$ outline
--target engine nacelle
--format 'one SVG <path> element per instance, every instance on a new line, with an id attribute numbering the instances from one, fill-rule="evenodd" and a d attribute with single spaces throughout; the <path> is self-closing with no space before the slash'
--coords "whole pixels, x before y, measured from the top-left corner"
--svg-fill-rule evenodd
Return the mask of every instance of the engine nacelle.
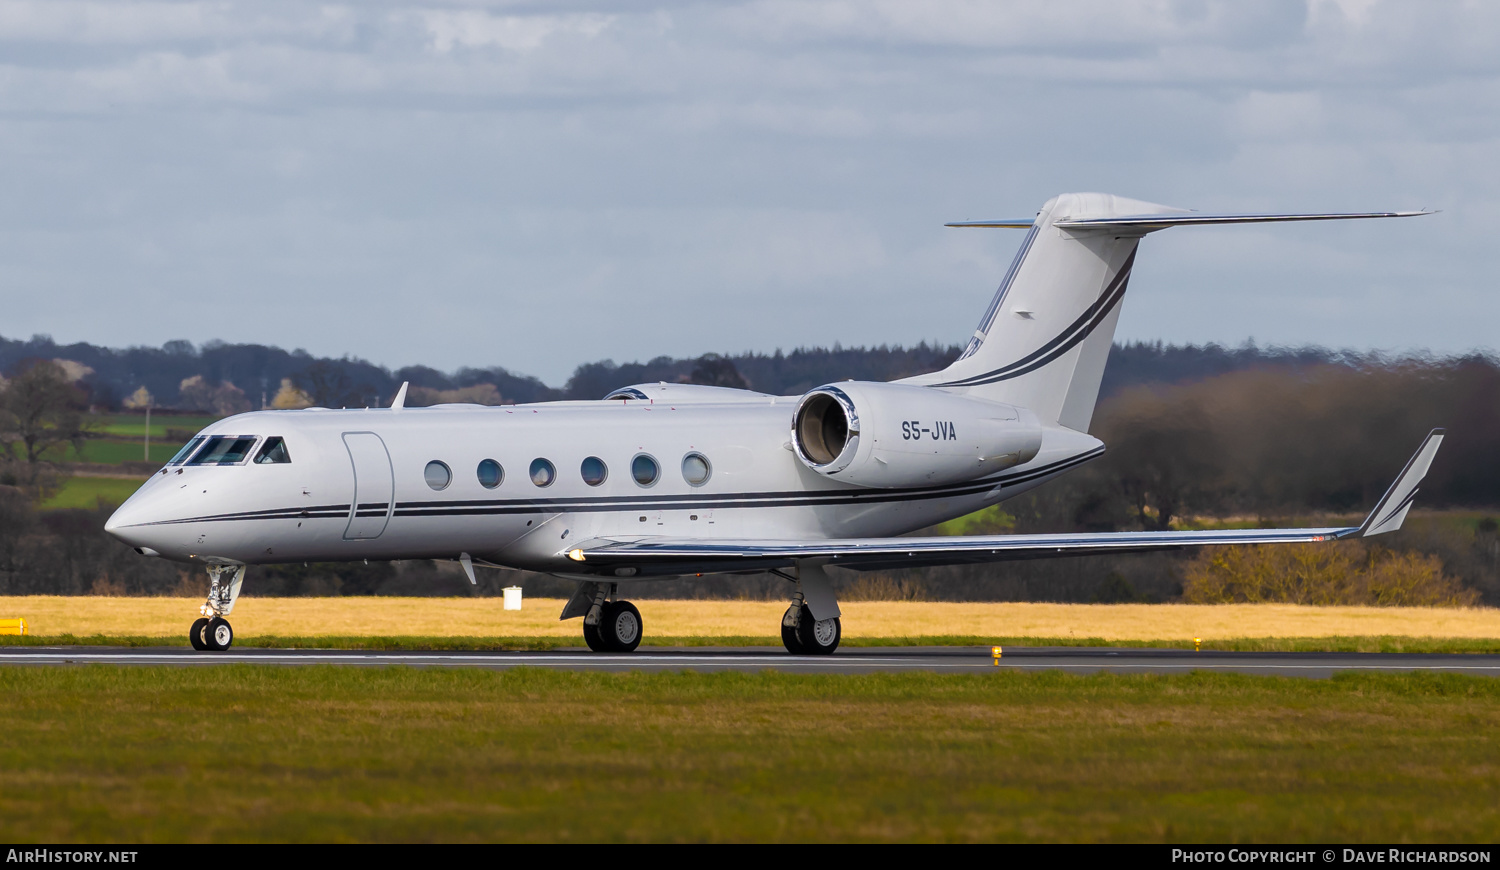
<path id="1" fill-rule="evenodd" d="M 975 479 L 1030 460 L 1039 452 L 1043 432 L 1034 414 L 1023 408 L 958 396 L 928 387 L 870 382 L 846 382 L 817 388 L 803 395 L 794 415 L 791 442 L 799 458 L 812 470 L 837 480 L 868 487 L 889 488 L 954 483 Z"/>

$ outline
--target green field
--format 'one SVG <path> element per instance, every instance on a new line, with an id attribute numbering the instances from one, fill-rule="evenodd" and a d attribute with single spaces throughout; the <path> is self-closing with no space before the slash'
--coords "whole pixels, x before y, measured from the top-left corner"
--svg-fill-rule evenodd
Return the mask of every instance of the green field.
<path id="1" fill-rule="evenodd" d="M 145 414 L 106 414 L 91 417 L 96 432 L 104 435 L 127 438 L 142 439 L 145 431 Z M 168 428 L 196 432 L 221 418 L 213 415 L 180 416 L 176 415 L 153 414 L 151 418 L 151 436 L 153 441 L 165 439 Z"/>
<path id="2" fill-rule="evenodd" d="M 1145 676 L 997 673 L 978 675 L 605 674 L 391 668 L 265 667 L 0 667 L 7 739 L 0 741 L 0 837 L 10 842 L 293 841 L 688 841 L 947 840 L 1306 842 L 1490 842 L 1500 828 L 1500 681 L 1447 675 L 1343 675 L 1327 681 L 1201 674 Z"/>
<path id="3" fill-rule="evenodd" d="M 132 441 L 111 439 L 92 439 L 86 442 L 81 453 L 68 446 L 61 456 L 60 462 L 83 462 L 113 464 L 146 461 L 143 442 L 139 440 Z M 172 458 L 185 442 L 153 441 L 150 447 L 150 461 L 163 464 Z"/>
<path id="4" fill-rule="evenodd" d="M 42 503 L 41 508 L 45 510 L 72 508 L 94 509 L 101 505 L 120 505 L 140 487 L 144 479 L 132 479 L 74 476 L 66 479 L 57 493 Z"/>

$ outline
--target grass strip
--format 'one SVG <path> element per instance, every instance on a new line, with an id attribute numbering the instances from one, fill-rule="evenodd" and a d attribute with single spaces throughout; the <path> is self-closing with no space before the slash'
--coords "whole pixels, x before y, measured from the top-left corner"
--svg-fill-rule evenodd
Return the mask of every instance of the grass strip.
<path id="1" fill-rule="evenodd" d="M 1500 827 L 1500 680 L 1442 674 L 1347 674 L 1323 681 L 1217 674 L 1079 676 L 1059 673 L 805 675 L 777 673 L 579 673 L 538 670 L 228 666 L 219 668 L 89 666 L 51 668 L 0 666 L 0 697 L 6 698 L 6 740 L 0 742 L 0 838 L 11 842 L 312 841 L 832 841 L 1487 842 Z"/>
<path id="2" fill-rule="evenodd" d="M 411 651 L 538 651 L 584 646 L 581 638 L 550 636 L 351 636 L 322 635 L 295 636 L 253 635 L 236 637 L 235 647 L 275 649 L 335 649 Z M 1387 636 L 1205 639 L 1200 646 L 1202 651 L 1270 652 L 1439 653 L 1500 654 L 1500 639 Z M 1001 637 L 950 635 L 896 637 L 845 637 L 841 646 L 856 647 L 971 646 L 1143 648 L 1162 649 L 1195 649 L 1192 640 L 1113 640 L 1073 637 Z M 70 646 L 187 647 L 186 636 L 102 635 L 63 635 L 0 636 L 0 646 Z M 641 647 L 783 647 L 779 636 L 657 636 L 644 639 Z"/>

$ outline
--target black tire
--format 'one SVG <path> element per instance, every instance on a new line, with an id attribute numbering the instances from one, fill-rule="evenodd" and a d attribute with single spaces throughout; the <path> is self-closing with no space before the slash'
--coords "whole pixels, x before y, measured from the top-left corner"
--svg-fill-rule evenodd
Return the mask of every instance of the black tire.
<path id="1" fill-rule="evenodd" d="M 596 652 L 607 652 L 608 650 L 602 637 L 598 625 L 589 625 L 586 621 L 583 626 L 583 634 L 585 642 L 590 650 Z M 601 612 L 601 621 L 604 619 L 604 613 L 608 611 L 607 603 Z"/>
<path id="2" fill-rule="evenodd" d="M 783 617 L 781 628 L 781 635 L 784 646 L 791 655 L 804 655 L 805 651 L 797 634 L 795 625 L 788 624 L 793 613 L 793 608 L 789 607 L 787 615 Z"/>
<path id="3" fill-rule="evenodd" d="M 600 634 L 612 652 L 633 652 L 640 644 L 643 634 L 643 621 L 637 608 L 630 601 L 614 601 L 607 604 L 601 616 Z"/>
<path id="4" fill-rule="evenodd" d="M 830 655 L 837 649 L 841 636 L 841 623 L 838 617 L 822 621 L 821 625 L 812 615 L 809 609 L 804 604 L 796 632 L 798 640 L 803 648 L 801 653 L 809 655 Z"/>
<path id="5" fill-rule="evenodd" d="M 204 631 L 209 623 L 209 619 L 200 617 L 192 623 L 189 633 L 189 638 L 193 649 L 200 651 L 205 651 L 209 649 L 205 640 Z"/>
<path id="6" fill-rule="evenodd" d="M 229 649 L 233 641 L 233 630 L 229 622 L 221 617 L 211 618 L 204 630 L 204 640 L 208 650 L 219 651 L 224 651 Z"/>

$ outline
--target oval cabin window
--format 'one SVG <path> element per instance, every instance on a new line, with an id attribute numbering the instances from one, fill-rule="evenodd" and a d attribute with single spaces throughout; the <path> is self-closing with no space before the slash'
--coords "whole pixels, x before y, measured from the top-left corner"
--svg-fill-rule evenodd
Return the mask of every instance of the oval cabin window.
<path id="1" fill-rule="evenodd" d="M 491 489 L 498 487 L 503 480 L 504 474 L 502 466 L 496 461 L 492 459 L 485 459 L 478 464 L 476 472 L 478 481 L 484 488 Z"/>
<path id="2" fill-rule="evenodd" d="M 452 477 L 450 468 L 443 462 L 435 460 L 428 462 L 424 470 L 424 479 L 432 490 L 443 490 L 451 483 Z"/>
<path id="3" fill-rule="evenodd" d="M 581 475 L 585 483 L 591 486 L 599 486 L 607 479 L 608 471 L 606 464 L 598 457 L 590 456 L 583 460 L 580 469 Z"/>
<path id="4" fill-rule="evenodd" d="M 659 465 L 654 458 L 646 454 L 639 454 L 632 460 L 631 469 L 632 477 L 639 486 L 648 487 L 655 483 L 659 475 Z"/>
<path id="5" fill-rule="evenodd" d="M 685 479 L 691 486 L 700 486 L 707 482 L 711 475 L 711 466 L 707 458 L 701 453 L 693 452 L 687 454 L 682 460 L 682 472 Z"/>

